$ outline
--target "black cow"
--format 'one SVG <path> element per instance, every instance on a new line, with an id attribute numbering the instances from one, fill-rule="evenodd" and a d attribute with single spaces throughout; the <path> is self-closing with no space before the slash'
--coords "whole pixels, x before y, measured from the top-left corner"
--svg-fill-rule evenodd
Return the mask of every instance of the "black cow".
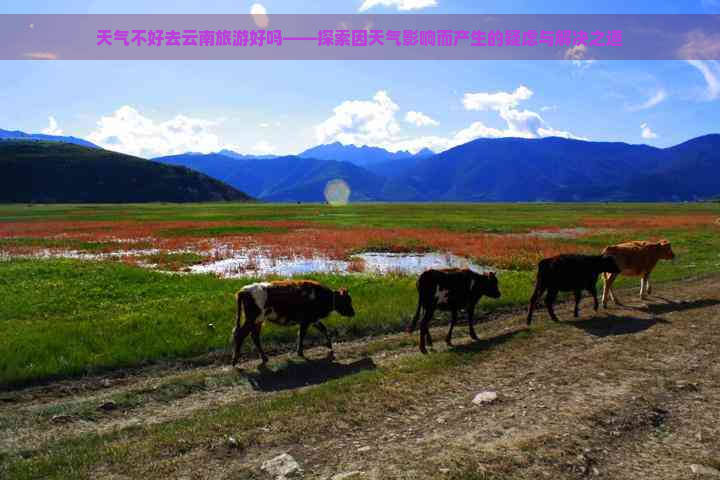
<path id="1" fill-rule="evenodd" d="M 422 273 L 418 279 L 416 285 L 419 297 L 417 309 L 413 319 L 407 330 L 410 334 L 415 328 L 423 310 L 424 314 L 420 326 L 420 349 L 421 353 L 427 353 L 426 344 L 432 346 L 432 341 L 429 330 L 429 323 L 433 316 L 436 309 L 451 312 L 451 323 L 445 340 L 447 344 L 451 345 L 453 329 L 457 320 L 458 311 L 463 309 L 467 311 L 469 324 L 470 336 L 477 341 L 477 336 L 474 329 L 474 310 L 480 298 L 484 295 L 494 298 L 499 298 L 501 294 L 498 288 L 498 282 L 494 273 L 479 274 L 469 269 L 431 269 Z"/>
<path id="2" fill-rule="evenodd" d="M 554 321 L 559 321 L 553 310 L 553 305 L 559 291 L 574 291 L 575 301 L 574 317 L 579 317 L 579 307 L 582 291 L 586 290 L 592 294 L 594 299 L 594 310 L 598 311 L 598 302 L 596 286 L 598 276 L 604 272 L 617 274 L 620 270 L 612 257 L 601 255 L 564 254 L 544 259 L 539 262 L 535 290 L 530 301 L 527 319 L 527 324 L 531 325 L 533 312 L 537 305 L 539 299 L 547 289 L 545 301 L 548 312 Z"/>
<path id="3" fill-rule="evenodd" d="M 299 324 L 297 355 L 304 356 L 303 343 L 308 327 L 313 324 L 326 338 L 326 345 L 332 352 L 332 345 L 327 329 L 320 321 L 334 311 L 344 316 L 351 317 L 355 314 L 350 295 L 346 289 L 332 290 L 314 281 L 304 280 L 253 283 L 244 287 L 236 294 L 237 306 L 236 326 L 233 333 L 234 345 L 233 366 L 238 362 L 243 341 L 249 333 L 264 363 L 269 361 L 260 344 L 260 331 L 264 321 L 286 326 Z M 245 322 L 241 325 L 243 309 L 246 316 Z"/>

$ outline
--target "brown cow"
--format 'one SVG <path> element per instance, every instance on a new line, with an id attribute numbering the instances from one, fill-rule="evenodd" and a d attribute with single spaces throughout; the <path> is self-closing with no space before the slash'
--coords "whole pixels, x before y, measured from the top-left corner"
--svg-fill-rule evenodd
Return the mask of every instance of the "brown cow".
<path id="1" fill-rule="evenodd" d="M 420 324 L 420 349 L 421 353 L 427 353 L 426 344 L 433 345 L 429 330 L 429 323 L 436 309 L 451 312 L 451 323 L 445 340 L 447 344 L 451 345 L 453 328 L 457 320 L 458 311 L 464 309 L 468 315 L 470 335 L 474 340 L 478 339 L 474 329 L 474 312 L 476 305 L 482 296 L 486 295 L 492 298 L 499 298 L 501 294 L 498 288 L 498 281 L 494 273 L 479 274 L 469 269 L 430 269 L 422 273 L 418 279 L 416 285 L 419 294 L 417 309 L 411 324 L 406 328 L 410 334 L 415 328 L 423 310 L 424 314 Z"/>
<path id="2" fill-rule="evenodd" d="M 253 283 L 244 287 L 236 294 L 237 306 L 236 326 L 233 332 L 234 346 L 233 365 L 237 364 L 244 339 L 250 334 L 263 363 L 269 361 L 260 344 L 260 331 L 264 321 L 284 326 L 299 324 L 297 354 L 303 358 L 303 343 L 308 327 L 312 324 L 325 336 L 327 349 L 333 350 L 327 328 L 319 321 L 335 311 L 344 316 L 351 317 L 355 315 L 350 295 L 346 289 L 333 290 L 314 281 L 306 280 Z M 244 309 L 246 321 L 241 325 L 242 313 Z"/>
<path id="3" fill-rule="evenodd" d="M 603 250 L 603 254 L 614 258 L 620 269 L 622 274 L 630 276 L 641 276 L 640 299 L 644 299 L 646 293 L 651 294 L 650 274 L 660 259 L 674 260 L 675 256 L 670 244 L 666 239 L 658 242 L 635 241 L 609 246 Z M 616 304 L 620 303 L 612 288 L 613 283 L 619 274 L 615 273 L 603 275 L 604 283 L 602 301 L 603 307 L 607 306 L 608 297 L 612 299 Z"/>

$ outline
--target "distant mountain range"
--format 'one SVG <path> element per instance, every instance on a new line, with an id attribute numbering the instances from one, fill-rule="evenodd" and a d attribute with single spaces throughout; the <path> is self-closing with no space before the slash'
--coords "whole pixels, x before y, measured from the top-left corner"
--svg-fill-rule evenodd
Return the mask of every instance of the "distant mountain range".
<path id="1" fill-rule="evenodd" d="M 155 161 L 173 165 L 178 165 L 197 170 L 219 179 L 253 196 L 266 201 L 291 202 L 297 201 L 310 202 L 324 201 L 324 188 L 328 181 L 339 178 L 347 181 L 352 186 L 351 201 L 368 201 L 382 199 L 382 189 L 386 180 L 352 163 L 291 156 L 276 157 L 263 159 L 253 158 L 237 158 L 219 154 L 186 154 L 156 158 Z"/>
<path id="2" fill-rule="evenodd" d="M 224 154 L 195 154 L 156 158 L 160 162 L 181 165 L 206 173 L 266 201 L 322 201 L 325 182 L 342 177 L 352 188 L 351 200 L 398 201 L 676 201 L 705 199 L 720 196 L 720 134 L 703 136 L 667 149 L 616 142 L 592 142 L 552 137 L 537 139 L 510 138 L 478 139 L 438 154 L 421 153 L 416 156 L 405 152 L 392 153 L 376 147 L 345 146 L 338 143 L 316 147 L 298 155 L 266 159 L 230 157 Z"/>
<path id="3" fill-rule="evenodd" d="M 20 131 L 12 131 L 0 129 L 0 141 L 16 140 L 35 141 L 39 141 L 60 142 L 74 144 L 84 146 L 90 148 L 101 148 L 96 145 L 88 141 L 71 136 L 59 136 L 43 134 L 30 134 Z"/>
<path id="4" fill-rule="evenodd" d="M 346 145 L 337 142 L 329 144 L 321 145 L 306 150 L 298 155 L 299 157 L 348 162 L 365 168 L 377 175 L 393 178 L 400 176 L 414 166 L 418 160 L 433 156 L 434 152 L 426 148 L 415 154 L 405 151 L 391 152 L 378 147 Z"/>
<path id="5" fill-rule="evenodd" d="M 24 202 L 53 203 L 117 203 L 162 201 L 166 202 L 241 201 L 251 200 L 247 195 L 207 175 L 186 168 L 170 166 L 156 162 L 105 150 L 66 143 L 31 140 L 0 140 L 0 203 Z"/>
<path id="6" fill-rule="evenodd" d="M 218 182 L 201 196 L 217 198 L 245 198 L 242 192 L 265 201 L 301 202 L 324 202 L 323 190 L 329 180 L 344 179 L 351 188 L 351 201 L 676 201 L 720 198 L 720 135 L 712 134 L 696 138 L 670 148 L 660 148 L 616 142 L 593 142 L 552 137 L 537 139 L 512 138 L 478 139 L 437 154 L 426 149 L 414 154 L 404 151 L 392 152 L 376 147 L 346 145 L 335 143 L 314 147 L 297 155 L 283 156 L 242 154 L 227 150 L 209 154 L 191 153 L 155 158 L 154 162 L 190 168 L 235 187 L 221 195 L 223 185 Z M 82 139 L 0 130 L 0 145 L 21 141 L 37 142 L 49 139 L 59 145 L 70 143 L 95 149 L 98 156 L 108 155 L 143 160 L 106 151 Z M 55 170 L 44 165 L 34 176 L 34 183 L 40 184 L 46 180 L 43 176 Z M 93 165 L 77 163 L 77 179 L 82 168 L 93 169 Z M 68 160 L 71 152 L 61 149 L 62 157 Z M 45 146 L 46 156 L 53 157 L 52 149 Z M 167 198 L 171 186 L 162 191 Z M 175 198 L 192 198 L 186 193 Z M 115 197 L 121 199 L 121 191 L 115 191 Z M 138 196 L 129 190 L 127 198 Z M 130 190 L 138 187 L 131 183 Z M 89 158 L 85 152 L 80 157 Z"/>

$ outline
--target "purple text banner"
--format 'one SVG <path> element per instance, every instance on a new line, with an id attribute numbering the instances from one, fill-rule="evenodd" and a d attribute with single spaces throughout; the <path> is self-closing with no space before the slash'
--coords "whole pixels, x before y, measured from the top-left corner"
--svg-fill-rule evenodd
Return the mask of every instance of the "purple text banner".
<path id="1" fill-rule="evenodd" d="M 180 60 L 485 60 L 687 60 L 720 59 L 720 15 L 446 15 L 424 14 L 349 15 L 41 15 L 0 15 L 0 59 L 87 60 Z"/>

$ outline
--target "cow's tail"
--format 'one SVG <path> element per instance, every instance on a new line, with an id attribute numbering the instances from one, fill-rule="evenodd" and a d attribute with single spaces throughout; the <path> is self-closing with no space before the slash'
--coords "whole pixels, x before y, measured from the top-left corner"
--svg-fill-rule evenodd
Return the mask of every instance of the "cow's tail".
<path id="1" fill-rule="evenodd" d="M 416 327 L 417 323 L 419 320 L 422 309 L 422 303 L 419 298 L 418 300 L 418 304 L 413 318 L 410 324 L 407 325 L 406 329 L 407 333 L 412 333 Z"/>
<path id="2" fill-rule="evenodd" d="M 233 330 L 231 338 L 231 343 L 234 343 L 236 334 L 240 329 L 243 323 L 242 319 L 243 313 L 243 299 L 246 293 L 242 291 L 238 291 L 235 296 L 236 304 L 236 320 L 235 327 Z"/>
<path id="3" fill-rule="evenodd" d="M 237 308 L 236 317 L 236 322 L 235 329 L 238 330 L 242 325 L 243 300 L 244 296 L 245 296 L 245 292 L 239 290 L 236 294 L 236 304 Z"/>
<path id="4" fill-rule="evenodd" d="M 418 304 L 413 318 L 411 322 L 406 327 L 406 333 L 412 333 L 416 327 L 420 317 L 422 310 L 422 296 L 420 293 L 420 278 L 416 282 L 416 288 L 418 291 Z"/>

